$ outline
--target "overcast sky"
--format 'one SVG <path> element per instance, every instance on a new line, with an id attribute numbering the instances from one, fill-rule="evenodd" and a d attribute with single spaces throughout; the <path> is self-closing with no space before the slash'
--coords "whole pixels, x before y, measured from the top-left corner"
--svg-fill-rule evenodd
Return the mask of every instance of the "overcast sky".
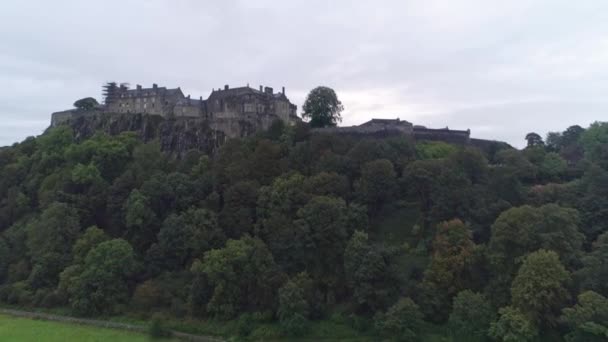
<path id="1" fill-rule="evenodd" d="M 608 121 L 608 0 L 494 1 L 490 0 L 344 1 L 189 1 L 183 0 L 119 1 L 1 0 L 0 16 L 0 147 L 40 133 L 49 125 L 51 112 L 69 108 L 76 99 L 92 95 L 101 101 L 101 84 L 111 80 L 149 86 L 154 82 L 167 87 L 181 86 L 184 93 L 206 98 L 212 89 L 224 86 L 265 85 L 277 90 L 285 85 L 287 97 L 300 108 L 308 91 L 318 85 L 333 87 L 345 106 L 342 125 L 359 124 L 371 118 L 399 118 L 429 127 L 470 128 L 474 137 L 503 140 L 521 148 L 525 133 L 533 130 L 544 136 L 549 131 L 562 130 L 573 124 L 585 126 L 594 121 Z"/>

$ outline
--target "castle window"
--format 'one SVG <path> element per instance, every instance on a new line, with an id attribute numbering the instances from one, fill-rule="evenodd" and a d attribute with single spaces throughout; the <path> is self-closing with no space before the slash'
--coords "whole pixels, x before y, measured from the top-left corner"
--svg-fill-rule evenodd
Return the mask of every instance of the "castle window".
<path id="1" fill-rule="evenodd" d="M 247 113 L 251 112 L 255 112 L 255 105 L 250 103 L 246 103 L 245 105 L 244 103 L 244 112 L 248 112 Z"/>
<path id="2" fill-rule="evenodd" d="M 155 103 L 155 98 L 153 97 L 152 99 L 152 103 Z"/>
<path id="3" fill-rule="evenodd" d="M 143 108 L 146 109 L 147 107 L 147 103 L 144 103 Z"/>

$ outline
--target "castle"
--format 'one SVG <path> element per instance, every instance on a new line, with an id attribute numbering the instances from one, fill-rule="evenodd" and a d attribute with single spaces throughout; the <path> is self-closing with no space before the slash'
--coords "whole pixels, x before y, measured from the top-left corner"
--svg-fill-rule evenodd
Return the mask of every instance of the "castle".
<path id="1" fill-rule="evenodd" d="M 137 131 L 146 139 L 160 135 L 164 136 L 164 148 L 168 150 L 194 148 L 211 150 L 222 144 L 226 138 L 235 138 L 248 136 L 269 128 L 273 122 L 280 120 L 288 125 L 293 125 L 302 120 L 297 115 L 297 106 L 291 103 L 286 96 L 284 86 L 281 92 L 274 93 L 273 88 L 260 86 L 258 90 L 248 86 L 231 88 L 227 84 L 223 88 L 213 89 L 207 99 L 200 98 L 194 99 L 189 95 L 185 95 L 179 87 L 171 89 L 153 84 L 151 88 L 144 88 L 138 84 L 135 89 L 130 89 L 124 84 L 118 85 L 112 82 L 104 86 L 105 103 L 89 109 L 74 109 L 52 113 L 51 127 L 64 124 L 80 127 L 80 131 L 93 132 L 101 127 L 113 134 L 126 130 Z M 358 126 L 317 128 L 311 131 L 316 134 L 342 134 L 371 137 L 404 136 L 419 140 L 441 141 L 465 145 L 472 144 L 487 148 L 494 145 L 494 142 L 470 138 L 470 130 L 431 129 L 398 119 L 373 119 Z M 148 124 L 154 117 L 164 122 L 160 127 L 162 133 L 152 133 Z"/>
<path id="2" fill-rule="evenodd" d="M 287 124 L 292 125 L 301 120 L 297 116 L 297 106 L 291 103 L 285 94 L 285 88 L 280 92 L 275 93 L 273 88 L 260 86 L 258 90 L 248 86 L 243 87 L 231 88 L 227 84 L 223 88 L 213 89 L 208 98 L 193 99 L 190 95 L 185 96 L 180 88 L 170 89 L 153 84 L 151 88 L 144 88 L 138 84 L 135 89 L 129 89 L 125 84 L 108 83 L 105 87 L 105 104 L 89 110 L 73 109 L 52 114 L 51 126 L 56 126 L 79 117 L 100 113 L 141 114 L 158 115 L 165 118 L 199 118 L 208 123 L 211 129 L 222 131 L 228 138 L 247 136 L 253 132 L 269 128 L 273 121 L 280 120 Z"/>

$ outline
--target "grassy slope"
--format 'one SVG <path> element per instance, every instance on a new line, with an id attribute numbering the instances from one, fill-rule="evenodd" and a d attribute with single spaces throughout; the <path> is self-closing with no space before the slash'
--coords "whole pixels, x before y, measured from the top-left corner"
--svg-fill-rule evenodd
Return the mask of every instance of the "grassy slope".
<path id="1" fill-rule="evenodd" d="M 149 337 L 143 334 L 132 332 L 86 326 L 55 322 L 35 320 L 24 318 L 17 318 L 4 315 L 0 315 L 0 341 L 4 341 L 27 342 L 31 341 L 42 342 L 63 342 L 67 341 L 96 342 L 109 341 L 116 342 L 129 341 L 127 342 L 149 341 Z M 163 342 L 167 342 L 170 340 L 157 340 Z"/>

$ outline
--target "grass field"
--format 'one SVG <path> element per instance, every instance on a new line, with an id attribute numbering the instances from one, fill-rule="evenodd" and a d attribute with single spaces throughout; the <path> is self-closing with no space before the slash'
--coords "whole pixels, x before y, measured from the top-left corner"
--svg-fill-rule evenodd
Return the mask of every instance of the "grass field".
<path id="1" fill-rule="evenodd" d="M 88 342 L 103 342 L 107 341 L 116 342 L 139 342 L 150 341 L 150 338 L 144 334 L 110 329 L 56 322 L 36 320 L 25 318 L 18 318 L 4 315 L 0 315 L 0 341 L 29 342 L 67 342 L 71 341 Z M 154 340 L 157 341 L 167 342 L 170 340 Z"/>

